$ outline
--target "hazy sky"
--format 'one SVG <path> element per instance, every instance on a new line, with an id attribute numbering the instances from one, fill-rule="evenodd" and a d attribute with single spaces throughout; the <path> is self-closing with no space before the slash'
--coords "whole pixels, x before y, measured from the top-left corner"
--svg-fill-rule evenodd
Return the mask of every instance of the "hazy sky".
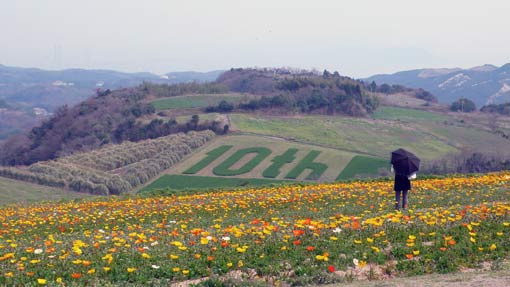
<path id="1" fill-rule="evenodd" d="M 357 77 L 424 67 L 468 67 L 489 63 L 499 66 L 510 61 L 510 0 L 486 0 L 482 1 L 462 0 L 316 0 L 310 1 L 288 0 L 185 0 L 181 1 L 167 0 L 0 0 L 0 65 L 61 69 L 70 67 L 112 69 L 124 71 L 148 71 L 158 73 L 189 70 L 204 71 L 234 67 L 278 67 L 282 66 L 336 70 L 342 74 Z"/>

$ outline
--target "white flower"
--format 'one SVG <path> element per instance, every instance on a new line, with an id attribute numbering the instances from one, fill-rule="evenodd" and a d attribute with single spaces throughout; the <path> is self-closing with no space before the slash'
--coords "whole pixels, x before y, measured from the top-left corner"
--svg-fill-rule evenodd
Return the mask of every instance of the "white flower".
<path id="1" fill-rule="evenodd" d="M 225 236 L 221 238 L 223 239 L 221 240 L 226 241 L 230 241 L 230 237 L 226 236 Z"/>
<path id="2" fill-rule="evenodd" d="M 43 253 L 43 250 L 41 249 L 35 249 L 34 252 L 34 254 L 39 254 Z"/>
<path id="3" fill-rule="evenodd" d="M 151 249 L 147 246 L 144 246 L 143 248 L 144 250 L 148 250 Z"/>
<path id="4" fill-rule="evenodd" d="M 159 244 L 156 240 L 155 242 L 153 242 L 149 245 L 154 246 L 155 246 Z"/>
<path id="5" fill-rule="evenodd" d="M 161 267 L 157 265 L 152 265 L 150 266 L 154 269 L 158 269 Z"/>
<path id="6" fill-rule="evenodd" d="M 99 231 L 99 232 L 104 234 L 106 232 L 102 229 L 97 230 Z"/>
<path id="7" fill-rule="evenodd" d="M 167 223 L 170 223 L 175 224 L 177 222 L 174 220 L 172 220 Z"/>
<path id="8" fill-rule="evenodd" d="M 211 236 L 207 236 L 206 239 L 210 241 L 211 240 L 214 238 Z"/>
<path id="9" fill-rule="evenodd" d="M 353 260 L 353 264 L 356 266 L 358 266 L 359 263 L 358 259 L 354 258 Z"/>
<path id="10" fill-rule="evenodd" d="M 334 229 L 333 232 L 334 233 L 340 233 L 342 230 L 338 227 Z"/>
<path id="11" fill-rule="evenodd" d="M 57 257 L 55 255 L 51 255 L 47 257 L 51 259 Z"/>

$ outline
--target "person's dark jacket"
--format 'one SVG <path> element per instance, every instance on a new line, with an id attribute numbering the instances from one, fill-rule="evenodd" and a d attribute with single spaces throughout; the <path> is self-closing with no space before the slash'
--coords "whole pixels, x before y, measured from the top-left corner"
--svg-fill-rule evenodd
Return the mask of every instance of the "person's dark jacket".
<path id="1" fill-rule="evenodd" d="M 395 177 L 394 187 L 394 191 L 400 191 L 409 190 L 411 189 L 411 185 L 410 181 L 407 176 L 399 174 L 396 174 Z"/>

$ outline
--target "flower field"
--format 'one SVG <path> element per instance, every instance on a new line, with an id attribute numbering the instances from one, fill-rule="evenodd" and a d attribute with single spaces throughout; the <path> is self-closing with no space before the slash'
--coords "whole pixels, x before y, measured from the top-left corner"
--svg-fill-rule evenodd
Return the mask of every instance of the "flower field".
<path id="1" fill-rule="evenodd" d="M 0 285 L 15 286 L 63 286 L 147 284 L 168 286 L 170 282 L 240 273 L 251 279 L 293 284 L 338 282 L 360 270 L 382 270 L 381 275 L 371 271 L 366 277 L 452 272 L 464 267 L 475 268 L 484 262 L 496 262 L 507 257 L 510 250 L 510 172 L 478 176 L 415 180 L 410 196 L 411 209 L 400 213 L 393 210 L 392 181 L 356 182 L 302 186 L 298 185 L 163 197 L 116 197 L 58 202 L 45 202 L 29 205 L 12 205 L 0 207 Z"/>

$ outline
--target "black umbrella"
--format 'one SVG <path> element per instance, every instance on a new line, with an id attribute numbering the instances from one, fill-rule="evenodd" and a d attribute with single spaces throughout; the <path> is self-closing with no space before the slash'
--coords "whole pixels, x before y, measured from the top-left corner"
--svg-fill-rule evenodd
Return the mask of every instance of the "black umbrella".
<path id="1" fill-rule="evenodd" d="M 396 150 L 391 153 L 391 163 L 393 166 L 396 174 L 400 174 L 408 176 L 415 172 L 419 170 L 420 160 L 417 156 L 410 152 L 406 150 L 400 148 L 400 149 Z"/>

